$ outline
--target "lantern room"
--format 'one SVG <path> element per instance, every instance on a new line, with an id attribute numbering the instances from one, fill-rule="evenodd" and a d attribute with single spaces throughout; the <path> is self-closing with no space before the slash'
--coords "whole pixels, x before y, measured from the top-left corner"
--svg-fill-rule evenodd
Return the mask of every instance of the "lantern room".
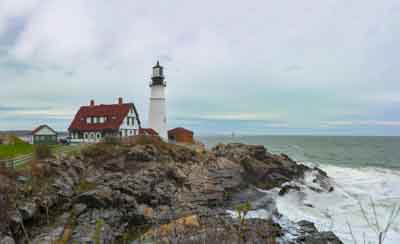
<path id="1" fill-rule="evenodd" d="M 155 66 L 153 66 L 153 72 L 151 80 L 150 86 L 158 86 L 156 85 L 162 86 L 166 86 L 166 83 L 164 79 L 163 67 L 159 64 L 159 62 L 158 60 Z"/>

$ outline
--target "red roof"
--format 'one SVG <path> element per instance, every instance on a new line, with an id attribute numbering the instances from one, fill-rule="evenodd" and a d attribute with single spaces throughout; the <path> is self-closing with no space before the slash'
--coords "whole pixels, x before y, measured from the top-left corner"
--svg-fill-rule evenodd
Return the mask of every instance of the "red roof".
<path id="1" fill-rule="evenodd" d="M 45 128 L 47 128 L 56 134 L 58 133 L 49 126 L 47 125 L 41 125 L 39 126 L 31 132 L 32 135 L 36 133 L 42 129 Z"/>
<path id="2" fill-rule="evenodd" d="M 140 134 L 148 135 L 157 136 L 159 135 L 154 129 L 150 128 L 141 128 L 139 131 Z"/>
<path id="3" fill-rule="evenodd" d="M 168 131 L 168 134 L 180 133 L 184 132 L 182 133 L 187 133 L 194 134 L 193 131 L 186 129 L 182 127 L 179 127 L 172 129 Z"/>
<path id="4" fill-rule="evenodd" d="M 140 124 L 139 116 L 133 103 L 123 103 L 121 104 L 102 105 L 84 106 L 80 107 L 80 108 L 74 119 L 69 127 L 68 131 L 74 130 L 87 131 L 110 130 L 118 130 L 124 119 L 127 115 L 131 109 L 133 109 Z M 86 117 L 105 117 L 108 119 L 103 123 L 92 123 L 88 124 L 86 121 Z"/>

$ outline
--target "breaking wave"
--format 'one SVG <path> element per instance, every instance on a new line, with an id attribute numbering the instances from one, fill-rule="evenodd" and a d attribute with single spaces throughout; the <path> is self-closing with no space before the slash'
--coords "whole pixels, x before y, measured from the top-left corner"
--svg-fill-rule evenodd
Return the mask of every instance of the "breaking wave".
<path id="1" fill-rule="evenodd" d="M 306 188 L 299 192 L 291 191 L 286 195 L 277 197 L 276 202 L 278 211 L 287 217 L 292 221 L 307 220 L 314 222 L 319 231 L 332 231 L 345 243 L 354 243 L 350 233 L 350 227 L 358 243 L 368 242 L 377 243 L 377 236 L 368 224 L 361 209 L 360 204 L 365 209 L 365 213 L 373 219 L 374 214 L 371 205 L 371 200 L 375 206 L 378 224 L 382 229 L 387 222 L 393 207 L 400 204 L 400 171 L 380 168 L 349 168 L 330 165 L 319 165 L 320 168 L 327 172 L 332 179 L 335 190 L 329 193 L 326 192 L 318 193 Z M 389 244 L 396 244 L 400 243 L 400 219 L 397 218 L 388 233 L 385 242 Z"/>

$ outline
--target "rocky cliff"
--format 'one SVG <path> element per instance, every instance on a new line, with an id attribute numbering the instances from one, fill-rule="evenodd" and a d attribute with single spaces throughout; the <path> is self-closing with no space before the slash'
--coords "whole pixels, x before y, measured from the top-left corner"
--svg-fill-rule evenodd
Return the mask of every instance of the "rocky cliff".
<path id="1" fill-rule="evenodd" d="M 278 223 L 279 213 L 271 206 L 271 216 L 266 219 L 245 219 L 246 213 L 257 207 L 247 203 L 248 199 L 255 195 L 258 189 L 280 189 L 280 195 L 297 188 L 287 183 L 304 178 L 305 174 L 313 173 L 316 191 L 332 191 L 328 176 L 320 169 L 313 169 L 295 162 L 285 155 L 275 155 L 270 153 L 262 146 L 255 146 L 240 144 L 219 145 L 209 151 L 202 153 L 180 146 L 176 146 L 160 142 L 129 145 L 117 145 L 99 144 L 86 147 L 81 152 L 33 163 L 28 174 L 14 175 L 16 189 L 14 193 L 9 192 L 10 198 L 0 235 L 0 243 L 130 243 L 135 240 L 162 241 L 169 243 L 269 243 L 342 243 L 332 232 L 318 232 L 311 222 L 293 223 L 296 229 L 293 238 L 285 238 L 285 229 Z M 229 209 L 238 216 L 234 217 L 229 213 Z"/>

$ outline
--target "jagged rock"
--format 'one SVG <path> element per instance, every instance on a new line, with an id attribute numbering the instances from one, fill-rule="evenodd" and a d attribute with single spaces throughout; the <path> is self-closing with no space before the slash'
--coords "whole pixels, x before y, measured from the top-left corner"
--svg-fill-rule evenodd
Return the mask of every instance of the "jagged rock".
<path id="1" fill-rule="evenodd" d="M 2 237 L 0 235 L 0 244 L 15 244 L 15 240 L 12 238 L 8 236 Z"/>
<path id="2" fill-rule="evenodd" d="M 285 195 L 290 191 L 299 191 L 301 190 L 299 186 L 295 185 L 287 184 L 283 186 L 280 190 L 278 194 L 279 196 L 283 196 Z"/>
<path id="3" fill-rule="evenodd" d="M 81 215 L 87 208 L 88 207 L 84 204 L 80 203 L 76 204 L 74 204 L 73 207 L 73 213 L 77 216 Z"/>
<path id="4" fill-rule="evenodd" d="M 112 202 L 113 201 L 112 196 L 112 189 L 108 187 L 99 187 L 94 190 L 80 194 L 77 198 L 76 202 L 78 203 L 82 203 L 92 208 L 105 208 L 109 206 Z"/>
<path id="5" fill-rule="evenodd" d="M 106 162 L 103 167 L 107 170 L 113 172 L 117 172 L 123 170 L 125 166 L 125 158 L 123 157 L 117 157 L 119 158 L 112 159 Z"/>
<path id="6" fill-rule="evenodd" d="M 32 241 L 32 244 L 51 244 L 55 242 L 57 240 L 59 240 L 64 232 L 64 228 L 63 226 L 59 226 L 51 229 L 47 232 L 42 233 L 34 238 Z"/>
<path id="7" fill-rule="evenodd" d="M 297 224 L 299 227 L 299 232 L 304 235 L 307 235 L 317 233 L 318 231 L 314 224 L 314 223 L 304 220 L 297 222 Z"/>
<path id="8" fill-rule="evenodd" d="M 285 155 L 282 156 L 270 154 L 263 146 L 251 145 L 247 145 L 239 143 L 234 143 L 230 144 L 220 144 L 213 148 L 212 150 L 217 157 L 223 157 L 229 159 L 243 167 L 244 171 L 242 175 L 244 179 L 247 183 L 255 185 L 260 188 L 265 189 L 270 189 L 281 185 L 294 179 L 302 177 L 306 171 L 311 169 L 306 166 L 298 164 Z"/>
<path id="9" fill-rule="evenodd" d="M 41 193 L 28 201 L 36 199 L 36 206 L 23 204 L 21 209 L 14 214 L 11 221 L 21 226 L 22 222 L 36 215 L 39 207 L 48 207 L 54 216 L 54 223 L 45 227 L 36 225 L 36 220 L 40 220 L 40 215 L 26 227 L 34 243 L 49 243 L 63 236 L 69 236 L 71 243 L 111 243 L 126 234 L 130 227 L 169 223 L 181 218 L 195 215 L 199 224 L 192 225 L 192 233 L 195 238 L 201 238 L 204 233 L 201 229 L 205 226 L 210 233 L 216 225 L 224 231 L 213 234 L 216 240 L 223 237 L 230 243 L 237 243 L 237 229 L 240 222 L 225 215 L 229 204 L 238 204 L 250 199 L 254 203 L 253 208 L 272 209 L 271 215 L 276 214 L 276 207 L 273 198 L 269 196 L 258 199 L 257 188 L 270 189 L 296 179 L 301 179 L 306 173 L 315 172 L 313 184 L 325 191 L 330 185 L 328 177 L 321 172 L 296 163 L 286 155 L 274 155 L 268 152 L 265 147 L 240 144 L 219 145 L 210 151 L 200 155 L 193 150 L 183 147 L 170 145 L 163 147 L 150 144 L 131 146 L 122 150 L 120 146 L 106 149 L 103 144 L 101 152 L 106 151 L 107 155 L 81 156 L 61 157 L 48 162 L 48 171 L 54 174 L 50 192 Z M 259 228 L 280 229 L 269 220 L 249 220 L 246 232 L 247 243 L 265 243 L 267 235 L 257 235 Z M 300 228 L 311 235 L 311 225 L 299 223 Z M 284 186 L 281 193 L 297 189 L 292 186 Z M 190 235 L 181 237 L 188 241 Z M 312 232 L 314 240 L 318 232 Z M 250 189 L 246 195 L 244 189 Z"/>
<path id="10" fill-rule="evenodd" d="M 201 217 L 197 215 L 189 215 L 177 219 L 161 226 L 152 228 L 149 230 L 142 236 L 146 241 L 157 242 L 165 240 L 177 240 L 178 243 L 209 243 L 256 244 L 275 243 L 275 238 L 280 235 L 280 229 L 272 224 L 270 220 L 254 219 L 246 220 L 246 228 L 244 228 L 239 231 L 241 225 L 238 220 L 225 216 L 215 216 Z"/>
<path id="11" fill-rule="evenodd" d="M 140 161 L 144 162 L 155 161 L 158 159 L 158 155 L 159 155 L 158 151 L 155 146 L 151 145 L 140 145 L 131 149 L 128 153 L 126 157 L 127 160 Z"/>
<path id="12" fill-rule="evenodd" d="M 16 210 L 10 210 L 12 211 L 8 211 L 8 216 L 12 226 L 14 225 L 15 226 L 19 226 L 23 223 L 23 219 L 21 214 L 20 211 Z"/>
<path id="13" fill-rule="evenodd" d="M 333 232 L 329 231 L 330 232 L 318 232 L 308 235 L 306 235 L 300 238 L 299 238 L 295 240 L 299 243 L 306 244 L 343 244 L 343 243 Z"/>
<path id="14" fill-rule="evenodd" d="M 31 219 L 36 215 L 38 210 L 38 206 L 36 203 L 32 202 L 27 202 L 22 205 L 18 207 L 19 210 L 21 214 L 23 221 Z"/>

